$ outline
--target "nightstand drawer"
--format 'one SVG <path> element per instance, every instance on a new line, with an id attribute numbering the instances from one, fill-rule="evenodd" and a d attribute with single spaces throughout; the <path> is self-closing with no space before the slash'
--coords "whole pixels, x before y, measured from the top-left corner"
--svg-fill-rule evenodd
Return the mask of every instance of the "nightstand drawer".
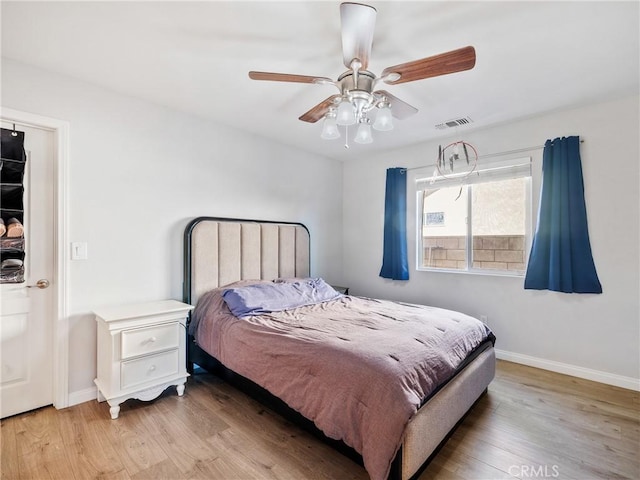
<path id="1" fill-rule="evenodd" d="M 122 362 L 121 367 L 121 388 L 124 389 L 128 388 L 170 375 L 178 373 L 179 367 L 179 349 L 173 350 L 128 361 Z"/>
<path id="2" fill-rule="evenodd" d="M 177 348 L 179 344 L 179 323 L 171 323 L 169 324 L 122 331 L 121 336 L 121 358 L 124 359 L 172 348 Z"/>

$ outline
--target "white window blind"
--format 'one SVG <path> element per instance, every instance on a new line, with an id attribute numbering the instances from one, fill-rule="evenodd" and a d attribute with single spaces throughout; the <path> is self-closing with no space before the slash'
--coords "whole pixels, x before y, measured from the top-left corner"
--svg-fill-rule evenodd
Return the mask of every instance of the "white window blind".
<path id="1" fill-rule="evenodd" d="M 443 188 L 464 185 L 468 185 L 531 176 L 531 158 L 527 157 L 506 161 L 489 163 L 484 165 L 478 165 L 475 171 L 467 176 L 467 172 L 453 173 L 446 173 L 446 178 L 440 175 L 433 177 L 421 177 L 416 179 L 416 191 L 439 189 Z"/>

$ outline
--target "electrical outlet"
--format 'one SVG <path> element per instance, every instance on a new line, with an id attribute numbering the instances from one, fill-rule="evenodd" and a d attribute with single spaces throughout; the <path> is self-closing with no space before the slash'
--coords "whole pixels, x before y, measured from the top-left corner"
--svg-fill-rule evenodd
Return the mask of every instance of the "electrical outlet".
<path id="1" fill-rule="evenodd" d="M 482 322 L 486 325 L 488 325 L 488 317 L 485 315 L 481 315 L 480 318 L 481 322 Z"/>

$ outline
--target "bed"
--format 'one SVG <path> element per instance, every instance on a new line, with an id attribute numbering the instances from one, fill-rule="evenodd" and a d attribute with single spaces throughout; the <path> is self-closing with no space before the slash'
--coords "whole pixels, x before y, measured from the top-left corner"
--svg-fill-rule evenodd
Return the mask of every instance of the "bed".
<path id="1" fill-rule="evenodd" d="M 391 478 L 405 480 L 417 477 L 464 416 L 486 390 L 495 373 L 494 336 L 483 324 L 460 313 L 428 307 L 339 294 L 320 279 L 310 277 L 310 238 L 308 228 L 298 223 L 200 217 L 191 221 L 185 230 L 185 256 L 184 301 L 197 306 L 190 324 L 187 353 L 191 371 L 194 364 L 216 373 L 290 419 L 319 435 L 339 450 L 364 465 L 372 480 Z M 277 292 L 304 289 L 327 296 L 314 303 L 266 313 L 235 310 L 239 318 L 231 312 L 230 297 L 265 290 Z M 398 366 L 408 364 L 409 343 L 421 347 L 439 344 L 433 338 L 450 336 L 455 345 L 440 350 L 437 357 L 429 350 L 429 365 L 405 374 Z M 384 386 L 384 395 L 365 385 L 352 395 L 336 383 L 341 377 L 371 378 L 374 365 L 385 377 L 370 383 Z M 358 352 L 354 336 L 375 340 L 363 349 L 363 359 L 351 360 Z M 327 330 L 334 336 L 328 341 L 318 340 Z M 332 406 L 320 405 L 319 398 L 337 402 Z M 333 370 L 340 373 L 329 377 L 324 370 Z M 393 346 L 389 339 L 405 344 Z M 385 352 L 387 342 L 394 353 Z M 432 370 L 441 376 L 431 379 Z M 371 353 L 380 350 L 380 359 Z M 344 400 L 357 396 L 357 402 Z M 300 394 L 307 388 L 309 395 Z"/>

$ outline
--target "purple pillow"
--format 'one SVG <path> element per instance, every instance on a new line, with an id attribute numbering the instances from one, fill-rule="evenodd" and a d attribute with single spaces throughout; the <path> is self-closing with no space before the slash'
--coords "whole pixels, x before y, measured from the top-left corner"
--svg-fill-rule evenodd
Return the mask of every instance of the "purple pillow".
<path id="1" fill-rule="evenodd" d="M 244 287 L 224 289 L 222 297 L 234 316 L 241 317 L 291 309 L 303 306 L 316 304 L 338 298 L 342 296 L 321 278 L 310 278 L 299 281 L 288 283 L 262 283 Z"/>

